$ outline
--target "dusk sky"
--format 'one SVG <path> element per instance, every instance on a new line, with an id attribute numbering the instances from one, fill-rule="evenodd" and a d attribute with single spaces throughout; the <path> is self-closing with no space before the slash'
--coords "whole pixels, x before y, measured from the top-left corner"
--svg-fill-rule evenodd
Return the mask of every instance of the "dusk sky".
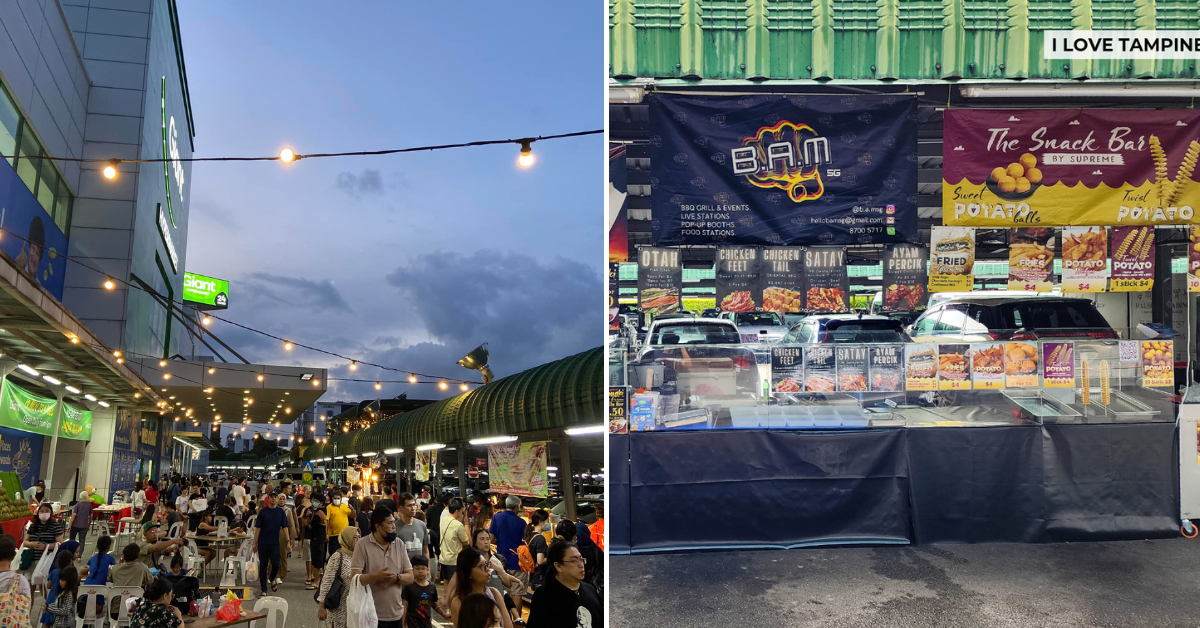
<path id="1" fill-rule="evenodd" d="M 603 335 L 602 241 L 605 158 L 602 135 L 535 143 L 536 166 L 526 171 L 516 166 L 517 145 L 471 148 L 394 156 L 317 159 L 293 163 L 194 164 L 186 270 L 231 280 L 231 307 L 218 315 L 291 339 L 393 367 L 468 379 L 479 377 L 454 363 L 481 342 L 488 342 L 496 378 L 601 345 Z M 355 2 L 332 9 L 328 3 L 236 4 L 203 2 L 179 3 L 184 54 L 196 128 L 195 156 L 275 155 L 285 145 L 300 153 L 368 150 L 543 135 L 597 129 L 603 126 L 603 6 L 594 2 L 444 3 Z M 302 350 L 287 352 L 277 342 L 215 322 L 212 331 L 253 362 L 337 367 L 330 376 L 352 377 L 346 362 Z M 332 383 L 323 400 L 357 400 L 409 392 L 410 398 L 444 398 L 434 386 L 387 385 L 380 394 L 369 384 Z M 362 367 L 352 376 L 370 379 L 404 379 Z"/>

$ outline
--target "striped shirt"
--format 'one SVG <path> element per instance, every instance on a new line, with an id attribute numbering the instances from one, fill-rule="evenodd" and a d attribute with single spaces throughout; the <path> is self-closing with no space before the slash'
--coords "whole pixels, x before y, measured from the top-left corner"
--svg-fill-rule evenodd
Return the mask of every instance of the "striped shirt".
<path id="1" fill-rule="evenodd" d="M 63 535 L 63 526 L 61 521 L 52 518 L 48 523 L 42 523 L 39 519 L 35 519 L 28 531 L 28 538 L 30 542 L 54 543 L 58 537 Z"/>

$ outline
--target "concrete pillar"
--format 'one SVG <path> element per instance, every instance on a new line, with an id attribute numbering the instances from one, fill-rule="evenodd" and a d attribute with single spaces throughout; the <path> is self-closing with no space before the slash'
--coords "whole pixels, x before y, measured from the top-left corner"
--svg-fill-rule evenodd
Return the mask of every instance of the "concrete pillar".
<path id="1" fill-rule="evenodd" d="M 571 437 L 558 440 L 560 455 L 559 473 L 560 485 L 565 503 L 565 516 L 573 521 L 577 521 L 576 497 L 573 484 L 573 477 L 571 453 Z"/>
<path id="2" fill-rule="evenodd" d="M 63 404 L 64 402 L 63 397 L 65 390 L 60 387 L 56 387 L 55 392 L 57 402 L 55 408 L 55 415 L 54 426 L 52 432 L 45 480 L 47 491 L 53 487 L 52 481 L 54 473 L 55 460 L 61 422 Z"/>
<path id="3" fill-rule="evenodd" d="M 465 466 L 466 454 L 464 445 L 460 445 L 456 447 L 457 457 L 457 468 L 459 479 L 460 498 L 465 498 L 466 494 L 466 477 Z"/>

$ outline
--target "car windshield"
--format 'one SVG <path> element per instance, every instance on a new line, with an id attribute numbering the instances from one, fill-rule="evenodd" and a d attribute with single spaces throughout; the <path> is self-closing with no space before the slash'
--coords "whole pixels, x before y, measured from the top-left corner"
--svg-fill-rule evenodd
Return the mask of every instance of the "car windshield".
<path id="1" fill-rule="evenodd" d="M 1004 327 L 1008 329 L 1098 328 L 1109 329 L 1108 323 L 1089 301 L 1076 302 L 1052 301 L 1032 300 L 1022 301 L 1001 304 L 996 308 Z"/>
<path id="2" fill-rule="evenodd" d="M 831 322 L 826 329 L 825 342 L 834 343 L 889 343 L 906 342 L 907 339 L 903 333 L 899 322 L 892 320 L 880 320 L 878 321 L 856 321 L 843 323 Z"/>
<path id="3" fill-rule="evenodd" d="M 728 344 L 740 342 L 740 336 L 735 330 L 728 326 L 714 323 L 680 323 L 657 327 L 651 335 L 648 344 L 657 345 L 704 344 Z"/>
<path id="4" fill-rule="evenodd" d="M 784 324 L 782 318 L 779 314 L 772 312 L 766 312 L 762 313 L 737 313 L 736 324 L 740 326 L 781 326 Z"/>

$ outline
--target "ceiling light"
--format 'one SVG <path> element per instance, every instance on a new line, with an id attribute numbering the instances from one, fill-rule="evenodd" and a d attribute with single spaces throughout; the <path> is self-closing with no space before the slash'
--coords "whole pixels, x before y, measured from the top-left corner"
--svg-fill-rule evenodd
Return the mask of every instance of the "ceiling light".
<path id="1" fill-rule="evenodd" d="M 24 364 L 18 364 L 18 368 L 30 375 L 37 377 L 40 375 L 35 369 Z"/>
<path id="2" fill-rule="evenodd" d="M 364 452 L 360 455 L 363 457 L 372 457 L 378 454 L 376 453 L 378 452 Z"/>
<path id="3" fill-rule="evenodd" d="M 51 376 L 47 375 L 42 375 L 42 378 L 46 381 L 54 385 L 61 385 L 61 381 Z"/>
<path id="4" fill-rule="evenodd" d="M 402 448 L 397 448 L 393 449 L 385 449 L 383 453 L 386 455 L 393 455 L 401 453 L 404 451 Z"/>
<path id="5" fill-rule="evenodd" d="M 420 451 L 434 450 L 444 448 L 447 446 L 444 444 L 429 444 L 425 445 L 417 446 L 416 450 Z"/>
<path id="6" fill-rule="evenodd" d="M 68 392 L 75 394 L 80 394 L 82 390 L 70 385 L 65 386 L 65 388 Z M 135 393 L 135 398 L 140 394 Z"/>
<path id="7" fill-rule="evenodd" d="M 99 401 L 98 404 L 99 405 L 106 408 L 109 407 L 110 404 L 107 403 L 103 401 Z"/>
<path id="8" fill-rule="evenodd" d="M 566 434 L 573 436 L 601 433 L 604 431 L 605 427 L 602 423 L 597 425 L 570 428 L 566 430 Z"/>
<path id="9" fill-rule="evenodd" d="M 469 441 L 469 444 L 474 445 L 482 445 L 502 443 L 511 442 L 517 440 L 517 436 L 494 436 L 496 437 L 491 437 L 475 439 Z"/>

